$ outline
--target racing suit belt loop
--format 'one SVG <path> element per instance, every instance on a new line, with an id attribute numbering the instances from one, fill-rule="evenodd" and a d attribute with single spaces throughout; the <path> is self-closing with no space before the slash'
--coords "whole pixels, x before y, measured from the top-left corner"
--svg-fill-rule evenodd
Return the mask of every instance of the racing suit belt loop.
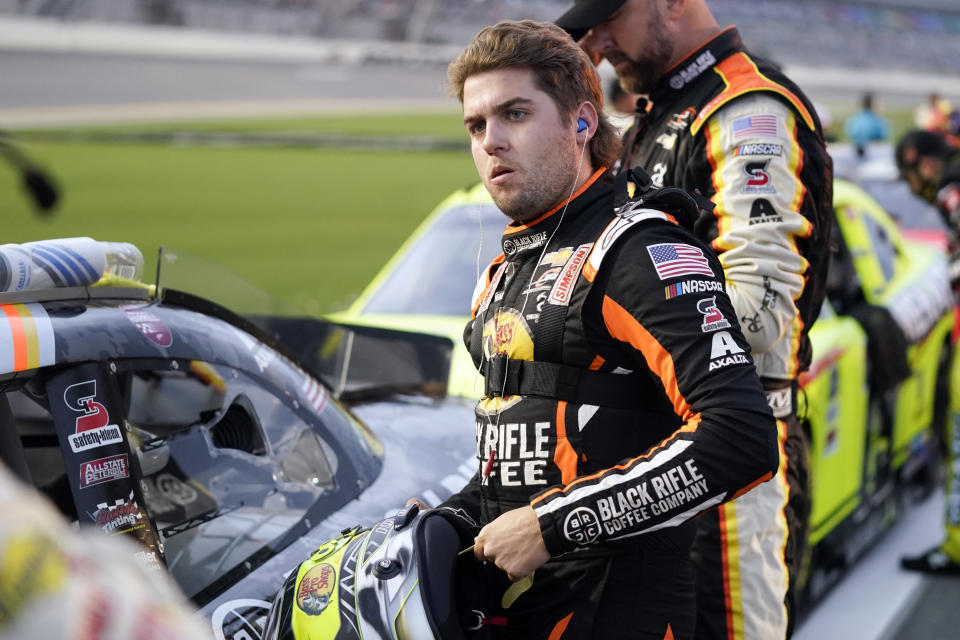
<path id="1" fill-rule="evenodd" d="M 781 380 L 766 378 L 761 378 L 765 396 L 775 418 L 784 418 L 795 413 L 797 404 L 798 384 L 796 380 Z"/>

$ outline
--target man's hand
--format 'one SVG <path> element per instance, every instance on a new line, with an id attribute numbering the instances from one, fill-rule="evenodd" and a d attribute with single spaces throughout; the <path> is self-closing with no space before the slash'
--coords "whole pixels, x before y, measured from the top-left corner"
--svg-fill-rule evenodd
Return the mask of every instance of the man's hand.
<path id="1" fill-rule="evenodd" d="M 543 541 L 537 517 L 532 507 L 526 506 L 506 512 L 482 528 L 475 540 L 474 553 L 478 559 L 491 561 L 508 575 L 508 579 L 515 582 L 523 578 L 545 563 L 550 557 Z"/>
<path id="2" fill-rule="evenodd" d="M 412 497 L 406 501 L 406 506 L 409 506 L 413 504 L 417 504 L 417 505 L 421 511 L 426 511 L 432 508 L 420 499 L 416 497 Z"/>

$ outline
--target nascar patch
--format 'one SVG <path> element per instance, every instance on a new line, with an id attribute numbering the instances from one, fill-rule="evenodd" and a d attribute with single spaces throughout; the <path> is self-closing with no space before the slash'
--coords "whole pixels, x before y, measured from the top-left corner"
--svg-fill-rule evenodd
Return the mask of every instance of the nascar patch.
<path id="1" fill-rule="evenodd" d="M 0 304 L 0 374 L 27 370 L 54 364 L 55 360 L 55 340 L 51 321 L 42 305 L 35 303 L 27 304 Z"/>
<path id="2" fill-rule="evenodd" d="M 671 299 L 685 294 L 692 293 L 723 292 L 723 283 L 713 280 L 685 280 L 665 287 L 665 299 Z"/>
<path id="3" fill-rule="evenodd" d="M 781 144 L 763 143 L 753 143 L 749 144 L 744 144 L 738 147 L 735 151 L 735 156 L 781 156 L 783 153 L 783 148 Z"/>

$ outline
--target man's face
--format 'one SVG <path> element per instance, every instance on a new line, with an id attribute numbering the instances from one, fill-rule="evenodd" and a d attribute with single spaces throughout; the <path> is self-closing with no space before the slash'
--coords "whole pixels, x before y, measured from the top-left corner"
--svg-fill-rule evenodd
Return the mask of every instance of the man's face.
<path id="1" fill-rule="evenodd" d="M 944 163 L 938 158 L 930 157 L 920 157 L 912 167 L 901 169 L 901 176 L 908 184 L 914 194 L 932 203 L 935 201 L 937 189 Z"/>
<path id="2" fill-rule="evenodd" d="M 589 52 L 606 58 L 614 68 L 625 91 L 640 94 L 650 94 L 671 64 L 675 48 L 675 42 L 659 5 L 659 0 L 627 0 L 608 20 L 594 27 L 582 40 L 581 45 Z"/>
<path id="3" fill-rule="evenodd" d="M 535 86 L 533 73 L 527 69 L 500 69 L 470 76 L 464 83 L 463 98 L 464 124 L 471 137 L 472 152 L 480 178 L 500 210 L 516 222 L 525 223 L 549 211 L 571 194 L 580 158 L 574 125 L 562 117 L 552 98 Z"/>

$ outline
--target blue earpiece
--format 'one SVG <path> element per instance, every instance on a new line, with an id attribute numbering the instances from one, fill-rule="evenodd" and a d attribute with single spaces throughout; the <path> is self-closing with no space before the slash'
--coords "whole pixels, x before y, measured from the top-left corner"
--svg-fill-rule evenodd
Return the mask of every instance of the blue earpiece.
<path id="1" fill-rule="evenodd" d="M 588 129 L 588 124 L 585 119 L 581 118 L 580 117 L 577 121 L 577 125 L 578 125 L 577 131 L 578 133 Z"/>

